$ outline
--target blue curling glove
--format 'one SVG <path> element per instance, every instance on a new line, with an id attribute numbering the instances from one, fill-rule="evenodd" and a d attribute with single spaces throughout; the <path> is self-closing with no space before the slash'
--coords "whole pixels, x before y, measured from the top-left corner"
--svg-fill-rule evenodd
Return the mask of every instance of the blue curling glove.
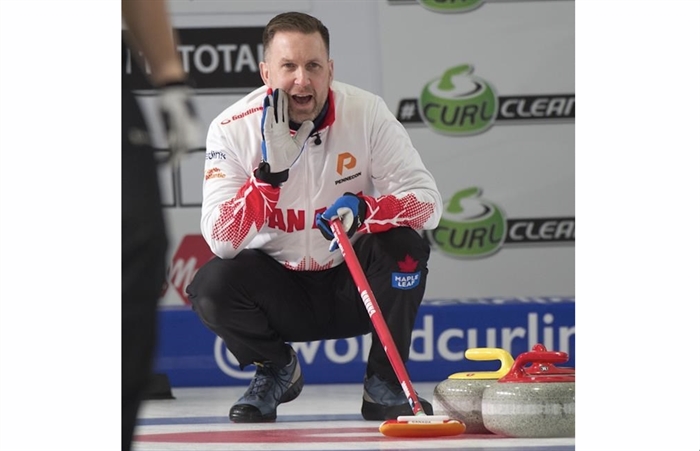
<path id="1" fill-rule="evenodd" d="M 333 241 L 330 251 L 337 249 L 337 244 L 334 239 L 335 237 L 330 226 L 330 221 L 336 217 L 340 218 L 348 237 L 352 237 L 357 230 L 362 224 L 366 216 L 366 211 L 367 207 L 365 201 L 353 193 L 346 192 L 322 213 L 318 213 L 316 217 L 316 223 L 323 236 L 328 240 Z"/>

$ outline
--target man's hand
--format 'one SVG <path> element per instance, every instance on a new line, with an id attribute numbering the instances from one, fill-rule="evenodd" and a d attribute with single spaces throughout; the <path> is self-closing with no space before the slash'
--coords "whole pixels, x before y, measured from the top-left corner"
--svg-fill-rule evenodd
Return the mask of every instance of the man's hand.
<path id="1" fill-rule="evenodd" d="M 158 101 L 165 126 L 169 148 L 171 152 L 169 161 L 177 161 L 185 154 L 190 151 L 204 148 L 201 124 L 193 103 L 193 91 L 187 84 L 179 82 L 165 85 L 159 88 Z"/>
<path id="2" fill-rule="evenodd" d="M 293 137 L 290 133 L 289 120 L 289 102 L 287 94 L 282 89 L 275 89 L 272 95 L 268 95 L 264 101 L 264 107 L 261 127 L 263 136 L 262 151 L 262 157 L 263 161 L 256 172 L 256 176 L 262 180 L 273 184 L 277 186 L 288 179 L 288 170 L 298 158 L 303 148 L 305 142 L 315 127 L 312 121 L 305 121 Z"/>
<path id="3" fill-rule="evenodd" d="M 352 237 L 357 230 L 362 224 L 366 216 L 367 205 L 363 199 L 352 193 L 346 192 L 322 213 L 318 213 L 316 217 L 316 223 L 323 236 L 328 240 L 334 240 L 334 235 L 330 226 L 330 221 L 337 217 L 341 220 L 344 229 L 349 237 Z M 330 251 L 337 249 L 337 243 L 333 241 Z"/>

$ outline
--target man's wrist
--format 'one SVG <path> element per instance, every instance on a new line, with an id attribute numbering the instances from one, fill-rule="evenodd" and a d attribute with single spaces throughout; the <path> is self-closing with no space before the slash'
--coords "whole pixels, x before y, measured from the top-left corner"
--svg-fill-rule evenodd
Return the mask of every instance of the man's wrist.
<path id="1" fill-rule="evenodd" d="M 151 73 L 150 77 L 151 81 L 155 87 L 160 87 L 177 82 L 181 82 L 186 83 L 188 78 L 187 74 L 183 69 L 178 60 L 175 60 L 164 64 L 160 67 L 157 68 L 151 67 Z"/>
<path id="2" fill-rule="evenodd" d="M 271 184 L 274 187 L 279 187 L 283 183 L 287 181 L 289 176 L 289 170 L 287 169 L 283 171 L 275 173 L 270 172 L 270 168 L 269 163 L 263 161 L 259 165 L 257 169 L 255 169 L 254 174 L 257 179 L 263 182 Z"/>

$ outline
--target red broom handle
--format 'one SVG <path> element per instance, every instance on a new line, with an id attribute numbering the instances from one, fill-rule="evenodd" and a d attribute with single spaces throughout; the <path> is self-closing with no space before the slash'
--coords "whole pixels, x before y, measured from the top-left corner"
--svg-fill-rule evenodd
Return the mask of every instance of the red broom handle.
<path id="1" fill-rule="evenodd" d="M 364 304 L 389 360 L 412 409 L 414 415 L 426 415 L 420 403 L 416 392 L 409 378 L 408 374 L 385 321 L 378 304 L 355 253 L 352 245 L 338 217 L 330 221 L 331 228 L 338 243 L 339 247 L 357 287 Z"/>

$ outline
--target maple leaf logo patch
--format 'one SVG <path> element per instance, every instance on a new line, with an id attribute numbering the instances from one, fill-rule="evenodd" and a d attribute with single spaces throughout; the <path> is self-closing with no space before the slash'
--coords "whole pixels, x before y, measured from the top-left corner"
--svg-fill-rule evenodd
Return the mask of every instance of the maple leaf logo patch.
<path id="1" fill-rule="evenodd" d="M 406 290 L 412 289 L 419 285 L 421 273 L 420 271 L 416 272 L 418 261 L 414 259 L 409 255 L 406 255 L 405 259 L 397 262 L 400 272 L 396 272 L 392 273 L 392 287 L 399 289 Z"/>

